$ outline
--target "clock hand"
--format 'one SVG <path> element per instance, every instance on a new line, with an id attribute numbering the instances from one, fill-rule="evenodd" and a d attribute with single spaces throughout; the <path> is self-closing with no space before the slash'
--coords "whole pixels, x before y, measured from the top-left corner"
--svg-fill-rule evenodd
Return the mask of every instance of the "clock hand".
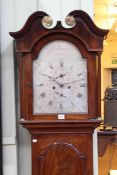
<path id="1" fill-rule="evenodd" d="M 77 82 L 78 81 L 82 81 L 84 79 L 79 80 L 75 80 L 71 82 L 65 83 L 60 83 L 54 79 L 51 80 L 58 84 L 62 89 L 64 86 L 65 85 Z"/>
<path id="2" fill-rule="evenodd" d="M 57 94 L 62 97 L 66 97 L 65 98 L 67 97 L 63 94 L 58 92 L 54 92 Z"/>
<path id="3" fill-rule="evenodd" d="M 48 75 L 44 74 L 40 74 L 54 80 L 55 79 L 62 78 L 66 75 L 64 74 L 60 74 L 60 75 L 56 77 L 52 77 Z"/>
<path id="4" fill-rule="evenodd" d="M 44 74 L 40 74 L 47 77 L 51 79 L 52 79 L 55 78 L 48 75 Z"/>
<path id="5" fill-rule="evenodd" d="M 81 80 L 75 80 L 71 82 L 65 83 L 63 84 L 65 85 L 77 82 L 78 81 L 82 81 L 84 79 L 79 79 Z"/>
<path id="6" fill-rule="evenodd" d="M 60 83 L 54 79 L 51 80 L 54 81 L 56 83 L 62 88 L 64 87 L 64 84 Z"/>
<path id="7" fill-rule="evenodd" d="M 62 78 L 67 75 L 63 74 L 60 74 L 60 75 L 54 78 L 55 79 Z"/>

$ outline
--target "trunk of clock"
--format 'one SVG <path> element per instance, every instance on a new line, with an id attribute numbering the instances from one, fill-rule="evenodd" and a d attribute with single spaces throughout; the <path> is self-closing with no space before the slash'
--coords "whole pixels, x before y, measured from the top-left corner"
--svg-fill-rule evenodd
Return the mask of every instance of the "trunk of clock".
<path id="1" fill-rule="evenodd" d="M 35 121 L 30 122 L 22 121 L 21 124 L 30 131 L 32 140 L 32 175 L 93 175 L 93 132 L 95 128 L 99 125 L 100 121 L 96 120 L 96 121 L 87 120 L 88 121 L 49 121 L 33 122 Z"/>

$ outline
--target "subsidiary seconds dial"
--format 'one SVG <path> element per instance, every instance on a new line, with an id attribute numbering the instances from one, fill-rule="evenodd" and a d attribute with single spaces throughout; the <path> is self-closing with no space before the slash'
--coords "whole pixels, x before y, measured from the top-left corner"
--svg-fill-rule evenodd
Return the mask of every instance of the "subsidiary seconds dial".
<path id="1" fill-rule="evenodd" d="M 37 61 L 36 59 L 33 63 L 33 112 L 36 113 L 86 113 L 88 112 L 87 95 L 87 60 L 81 57 L 81 55 L 77 47 L 70 43 L 65 41 L 60 40 L 59 42 L 58 40 L 56 41 L 51 42 L 44 47 L 43 48 L 38 56 Z"/>

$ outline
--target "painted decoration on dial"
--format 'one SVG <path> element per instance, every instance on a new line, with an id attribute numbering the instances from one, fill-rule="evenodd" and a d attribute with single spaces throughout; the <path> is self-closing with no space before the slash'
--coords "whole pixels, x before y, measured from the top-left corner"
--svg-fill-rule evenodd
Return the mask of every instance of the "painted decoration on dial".
<path id="1" fill-rule="evenodd" d="M 52 114 L 57 113 L 66 113 L 83 114 L 87 114 L 88 112 L 87 86 L 87 60 L 81 56 L 81 55 L 77 47 L 71 43 L 66 41 L 61 40 L 57 40 L 49 43 L 42 48 L 39 54 L 37 59 L 33 61 L 33 113 L 36 114 L 44 114 L 48 113 Z"/>

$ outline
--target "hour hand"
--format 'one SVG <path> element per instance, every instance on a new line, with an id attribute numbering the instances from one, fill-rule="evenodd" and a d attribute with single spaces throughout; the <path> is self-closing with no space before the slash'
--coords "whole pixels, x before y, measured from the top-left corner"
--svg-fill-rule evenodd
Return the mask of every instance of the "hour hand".
<path id="1" fill-rule="evenodd" d="M 58 92 L 54 92 L 57 94 L 61 97 L 67 98 L 66 97 L 64 94 Z"/>
<path id="2" fill-rule="evenodd" d="M 64 87 L 64 84 L 60 83 L 54 79 L 51 80 L 57 84 L 62 88 Z"/>
<path id="3" fill-rule="evenodd" d="M 55 79 L 62 78 L 67 75 L 63 74 L 60 74 L 60 75 L 54 78 Z"/>

